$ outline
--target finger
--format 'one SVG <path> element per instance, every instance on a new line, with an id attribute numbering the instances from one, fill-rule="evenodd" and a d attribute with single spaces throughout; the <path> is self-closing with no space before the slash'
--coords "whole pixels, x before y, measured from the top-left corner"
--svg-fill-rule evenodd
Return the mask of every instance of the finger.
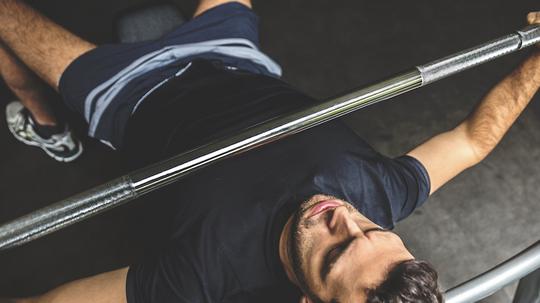
<path id="1" fill-rule="evenodd" d="M 300 299 L 299 303 L 310 303 L 310 301 L 308 300 L 306 296 L 302 296 Z"/>
<path id="2" fill-rule="evenodd" d="M 540 12 L 532 12 L 527 15 L 527 20 L 529 24 L 539 24 L 540 22 Z"/>

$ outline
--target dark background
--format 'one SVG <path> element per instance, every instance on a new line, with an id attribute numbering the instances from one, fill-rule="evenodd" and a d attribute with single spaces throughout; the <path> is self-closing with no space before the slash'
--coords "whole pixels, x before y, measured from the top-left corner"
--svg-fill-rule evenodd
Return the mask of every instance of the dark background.
<path id="1" fill-rule="evenodd" d="M 321 100 L 412 67 L 508 33 L 523 26 L 527 11 L 540 10 L 539 1 L 527 0 L 382 1 L 254 0 L 254 7 L 261 17 L 261 37 L 263 49 L 283 66 L 285 80 Z M 540 106 L 537 99 L 525 112 L 493 154 L 483 163 L 461 175 L 430 198 L 430 202 L 398 226 L 397 230 L 418 257 L 428 259 L 438 268 L 444 288 L 450 287 L 492 267 L 538 240 L 540 233 L 540 168 L 538 164 L 540 157 Z M 139 258 L 145 251 L 159 246 L 167 228 L 167 204 L 150 196 L 16 249 L 0 253 L 0 296 L 24 296 L 40 293 L 70 280 L 122 267 Z M 461 121 L 484 94 L 527 55 L 526 51 L 493 62 L 422 89 L 350 115 L 344 119 L 370 143 L 383 153 L 394 156 L 404 153 L 436 133 L 447 130 Z M 0 119 L 0 222 L 5 222 L 125 173 L 118 155 L 91 139 L 85 139 L 86 152 L 79 161 L 69 164 L 57 163 L 39 150 L 19 143 L 9 133 L 4 119 Z M 114 23 L 119 13 L 133 7 L 160 2 L 139 0 L 87 1 L 48 0 L 30 2 L 39 10 L 74 32 L 95 43 L 115 42 Z M 508 302 L 515 288 L 511 286 L 489 298 L 484 302 Z M 82 136 L 85 131 L 84 121 L 62 108 L 64 114 Z M 174 1 L 188 16 L 195 7 L 196 1 Z M 3 107 L 14 97 L 0 84 L 0 103 Z M 60 99 L 51 91 L 51 97 L 61 109 Z"/>

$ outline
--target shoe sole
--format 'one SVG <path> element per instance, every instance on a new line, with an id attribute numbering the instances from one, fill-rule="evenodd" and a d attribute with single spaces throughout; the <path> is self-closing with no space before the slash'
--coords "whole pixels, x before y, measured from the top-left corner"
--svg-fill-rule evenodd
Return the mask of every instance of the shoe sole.
<path id="1" fill-rule="evenodd" d="M 47 150 L 45 146 L 43 146 L 36 142 L 27 140 L 17 134 L 16 133 L 9 123 L 8 124 L 8 128 L 14 137 L 19 141 L 28 145 L 41 148 L 45 153 L 57 161 L 66 163 L 71 162 L 75 160 L 81 155 L 83 151 L 83 147 L 81 142 L 77 143 L 79 150 L 76 154 L 70 157 L 65 158 L 59 157 Z"/>

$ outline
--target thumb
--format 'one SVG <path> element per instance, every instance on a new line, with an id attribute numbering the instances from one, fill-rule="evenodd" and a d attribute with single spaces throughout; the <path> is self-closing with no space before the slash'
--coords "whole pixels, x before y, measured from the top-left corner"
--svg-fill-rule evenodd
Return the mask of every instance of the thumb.
<path id="1" fill-rule="evenodd" d="M 530 12 L 527 16 L 527 20 L 529 24 L 540 24 L 540 12 Z"/>

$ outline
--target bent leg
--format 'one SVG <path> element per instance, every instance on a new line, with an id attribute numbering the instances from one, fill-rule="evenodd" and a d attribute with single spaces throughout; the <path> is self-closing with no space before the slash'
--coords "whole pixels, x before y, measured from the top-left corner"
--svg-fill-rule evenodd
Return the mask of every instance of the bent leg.
<path id="1" fill-rule="evenodd" d="M 124 268 L 119 270 L 109 272 L 71 282 L 61 286 L 43 295 L 37 297 L 26 299 L 15 300 L 14 303 L 71 303 L 75 302 L 80 303 L 127 303 L 126 292 L 126 280 L 128 268 Z"/>
<path id="2" fill-rule="evenodd" d="M 8 48 L 0 42 L 0 76 L 9 88 L 19 99 L 22 104 L 29 110 L 36 122 L 42 125 L 52 126 L 57 124 L 57 120 L 53 112 L 46 99 L 45 89 L 45 83 L 40 79 L 12 54 Z"/>
<path id="3" fill-rule="evenodd" d="M 230 2 L 237 2 L 245 5 L 249 7 L 250 8 L 252 8 L 252 5 L 251 0 L 200 0 L 199 4 L 194 14 L 194 18 L 195 17 L 203 13 L 208 10 L 217 6 L 223 4 Z"/>
<path id="4" fill-rule="evenodd" d="M 95 45 L 82 39 L 63 28 L 25 4 L 24 2 L 16 0 L 0 0 L 0 40 L 12 50 L 15 55 L 19 58 L 33 71 L 48 84 L 57 90 L 60 78 L 63 72 L 72 61 L 84 53 L 96 47 Z"/>

